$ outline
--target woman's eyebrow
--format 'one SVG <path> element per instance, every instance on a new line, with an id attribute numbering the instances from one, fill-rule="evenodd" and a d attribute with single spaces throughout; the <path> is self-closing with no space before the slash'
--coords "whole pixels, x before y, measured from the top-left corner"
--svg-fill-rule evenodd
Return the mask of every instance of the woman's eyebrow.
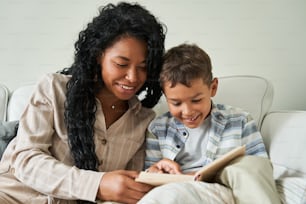
<path id="1" fill-rule="evenodd" d="M 124 56 L 117 56 L 114 58 L 119 58 L 126 61 L 130 61 L 130 59 Z"/>
<path id="2" fill-rule="evenodd" d="M 118 58 L 126 61 L 130 61 L 130 59 L 124 56 L 117 56 L 114 58 Z M 144 63 L 145 64 L 146 63 L 146 59 L 145 59 L 138 64 L 140 64 Z"/>

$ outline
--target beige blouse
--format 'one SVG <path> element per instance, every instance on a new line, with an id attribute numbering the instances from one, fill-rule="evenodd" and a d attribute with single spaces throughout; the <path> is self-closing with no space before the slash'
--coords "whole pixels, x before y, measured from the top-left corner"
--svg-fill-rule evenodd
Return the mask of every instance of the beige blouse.
<path id="1" fill-rule="evenodd" d="M 103 172 L 121 169 L 127 169 L 142 170 L 144 161 L 144 147 L 143 145 L 145 132 L 148 125 L 155 115 L 151 109 L 144 108 L 136 97 L 132 98 L 129 102 L 129 110 L 107 129 L 106 128 L 104 115 L 102 109 L 101 104 L 97 99 L 97 106 L 94 141 L 96 146 L 96 154 L 99 160 L 99 172 L 78 169 L 73 164 L 69 148 L 67 142 L 67 132 L 64 123 L 64 106 L 66 90 L 66 84 L 70 77 L 65 75 L 57 74 L 49 74 L 41 79 L 24 112 L 21 117 L 17 136 L 8 146 L 3 156 L 0 166 L 0 188 L 2 190 L 1 177 L 13 179 L 18 183 L 19 181 L 41 193 L 66 200 L 75 199 L 79 199 L 95 201 L 96 195 Z M 16 191 L 12 190 L 5 192 L 12 195 L 22 194 L 22 192 L 18 192 L 16 187 Z"/>

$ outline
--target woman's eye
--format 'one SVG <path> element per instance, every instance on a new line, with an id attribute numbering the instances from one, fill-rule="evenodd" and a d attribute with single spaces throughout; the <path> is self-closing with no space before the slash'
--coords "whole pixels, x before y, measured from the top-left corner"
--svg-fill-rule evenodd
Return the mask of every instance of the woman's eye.
<path id="1" fill-rule="evenodd" d="M 116 63 L 116 65 L 120 67 L 125 67 L 129 65 L 125 64 Z"/>

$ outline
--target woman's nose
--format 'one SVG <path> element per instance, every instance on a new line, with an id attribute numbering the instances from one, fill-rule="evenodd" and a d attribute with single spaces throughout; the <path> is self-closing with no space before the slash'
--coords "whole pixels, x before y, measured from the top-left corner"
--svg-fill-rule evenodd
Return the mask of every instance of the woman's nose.
<path id="1" fill-rule="evenodd" d="M 138 75 L 136 69 L 137 68 L 130 68 L 127 72 L 125 78 L 131 82 L 133 82 L 137 81 Z"/>

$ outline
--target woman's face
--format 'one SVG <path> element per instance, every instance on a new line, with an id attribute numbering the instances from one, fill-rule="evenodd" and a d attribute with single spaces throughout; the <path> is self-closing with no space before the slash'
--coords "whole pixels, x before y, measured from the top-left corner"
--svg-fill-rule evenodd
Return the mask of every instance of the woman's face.
<path id="1" fill-rule="evenodd" d="M 111 47 L 107 48 L 100 59 L 102 78 L 106 87 L 103 90 L 103 94 L 107 94 L 112 95 L 121 100 L 127 100 L 134 96 L 138 90 L 142 87 L 147 77 L 146 60 L 147 51 L 147 47 L 145 42 L 140 40 L 133 37 L 123 37 L 114 43 Z"/>

